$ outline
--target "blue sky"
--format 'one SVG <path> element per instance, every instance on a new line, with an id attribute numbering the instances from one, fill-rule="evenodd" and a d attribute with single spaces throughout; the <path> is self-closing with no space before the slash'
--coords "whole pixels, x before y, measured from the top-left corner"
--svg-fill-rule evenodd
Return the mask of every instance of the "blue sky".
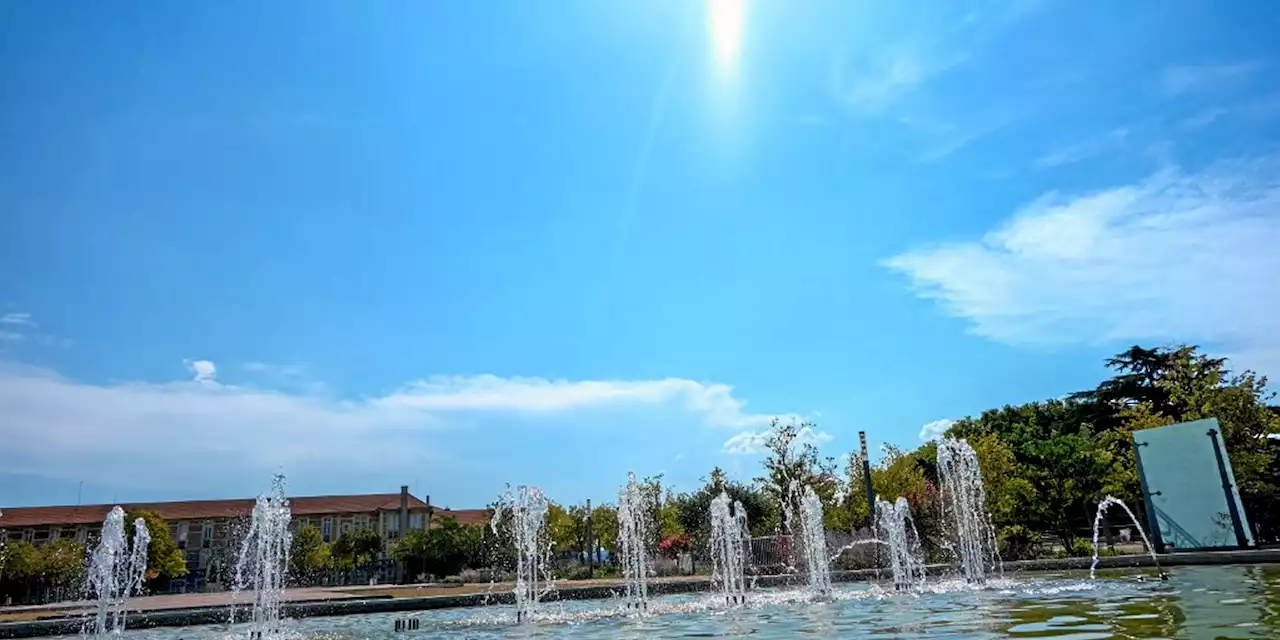
<path id="1" fill-rule="evenodd" d="M 1103 376 L 1102 359 L 1130 343 L 1196 342 L 1264 372 L 1280 370 L 1279 301 L 1280 137 L 1280 9 L 1258 2 L 1079 3 L 1005 0 L 979 3 L 586 1 L 549 3 L 303 2 L 250 3 L 6 3 L 0 13 L 0 366 L 0 505 L 254 495 L 281 469 L 299 494 L 397 490 L 404 483 L 454 509 L 487 504 L 506 482 L 538 484 L 559 500 L 609 499 L 630 469 L 691 489 L 716 464 L 745 479 L 756 474 L 759 441 L 771 415 L 798 416 L 818 423 L 810 437 L 839 458 L 866 428 L 873 443 L 919 444 L 926 424 L 1089 387 Z"/>

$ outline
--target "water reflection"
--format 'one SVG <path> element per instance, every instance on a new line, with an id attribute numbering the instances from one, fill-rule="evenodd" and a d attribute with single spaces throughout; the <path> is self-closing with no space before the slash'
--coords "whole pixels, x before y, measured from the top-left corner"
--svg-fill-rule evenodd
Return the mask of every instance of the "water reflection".
<path id="1" fill-rule="evenodd" d="M 421 632 L 394 634 L 392 614 L 294 621 L 289 636 L 299 640 L 384 638 L 402 640 L 433 640 L 445 638 L 610 639 L 656 640 L 662 638 L 901 638 L 1105 638 L 1280 639 L 1280 566 L 1177 568 L 1170 582 L 1139 581 L 1139 572 L 1112 572 L 1096 581 L 1087 580 L 1086 574 L 1024 575 L 978 588 L 960 582 L 936 583 L 919 593 L 899 593 L 874 586 L 853 585 L 835 590 L 830 601 L 812 602 L 808 591 L 753 591 L 746 606 L 726 608 L 722 597 L 686 595 L 654 599 L 648 616 L 640 616 L 611 601 L 548 603 L 531 624 L 514 626 L 512 607 L 422 612 Z M 139 640 L 221 640 L 231 637 L 225 629 L 192 628 L 126 632 Z"/>

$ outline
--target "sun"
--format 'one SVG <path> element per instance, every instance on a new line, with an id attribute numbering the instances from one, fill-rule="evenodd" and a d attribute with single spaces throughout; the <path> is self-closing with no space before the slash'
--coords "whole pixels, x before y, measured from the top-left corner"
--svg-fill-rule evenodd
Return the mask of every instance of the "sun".
<path id="1" fill-rule="evenodd" d="M 728 69 L 735 68 L 740 52 L 745 9 L 743 0 L 708 0 L 708 26 L 713 56 L 718 67 Z"/>

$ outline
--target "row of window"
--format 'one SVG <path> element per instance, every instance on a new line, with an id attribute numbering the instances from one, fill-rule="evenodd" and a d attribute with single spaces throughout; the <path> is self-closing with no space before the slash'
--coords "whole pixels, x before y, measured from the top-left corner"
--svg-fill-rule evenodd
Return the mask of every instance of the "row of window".
<path id="1" fill-rule="evenodd" d="M 228 527 L 223 523 L 206 522 L 200 523 L 176 522 L 169 525 L 170 533 L 180 550 L 212 549 L 214 539 L 225 539 Z M 81 542 L 97 538 L 100 527 L 38 527 L 8 531 L 0 530 L 0 540 L 19 540 L 38 545 L 59 539 L 74 539 Z M 319 518 L 303 517 L 295 518 L 295 525 L 302 526 L 316 524 L 320 530 L 324 541 L 331 542 L 335 537 L 335 516 L 324 516 Z M 337 537 L 354 529 L 373 528 L 369 514 L 337 517 Z M 400 538 L 399 513 L 386 513 L 383 518 L 384 534 L 389 540 Z M 409 514 L 409 529 L 423 529 L 424 514 L 419 512 Z M 188 554 L 189 563 L 192 557 Z"/>

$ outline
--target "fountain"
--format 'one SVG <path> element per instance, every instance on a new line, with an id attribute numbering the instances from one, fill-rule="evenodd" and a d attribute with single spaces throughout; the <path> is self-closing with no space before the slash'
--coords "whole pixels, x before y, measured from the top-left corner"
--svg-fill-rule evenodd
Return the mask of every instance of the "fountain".
<path id="1" fill-rule="evenodd" d="M 888 550 L 888 556 L 894 588 L 898 590 L 905 590 L 924 583 L 926 575 L 920 539 L 910 512 L 909 502 L 903 497 L 899 497 L 893 504 L 877 498 L 875 504 L 876 526 L 881 537 Z"/>
<path id="2" fill-rule="evenodd" d="M 800 549 L 805 559 L 809 588 L 813 595 L 820 598 L 828 596 L 831 591 L 831 584 L 823 509 L 821 501 L 811 487 L 805 487 L 802 492 L 794 482 L 792 488 L 793 494 L 800 496 L 798 514 L 787 513 L 788 527 L 791 531 L 794 540 L 799 533 Z"/>
<path id="3" fill-rule="evenodd" d="M 618 510 L 620 557 L 626 588 L 626 607 L 647 612 L 648 589 L 647 583 L 650 566 L 649 552 L 650 530 L 649 522 L 654 506 L 637 483 L 635 473 L 629 472 L 627 484 L 620 490 Z"/>
<path id="4" fill-rule="evenodd" d="M 740 502 L 732 502 L 727 493 L 723 492 L 712 501 L 710 507 L 711 529 L 711 548 L 713 563 L 712 583 L 719 586 L 727 604 L 745 604 L 745 547 L 749 541 L 745 509 Z"/>
<path id="5" fill-rule="evenodd" d="M 291 541 L 290 525 L 291 512 L 288 500 L 285 496 L 285 477 L 276 474 L 270 491 L 258 497 L 252 511 L 249 528 L 242 542 L 235 570 L 233 604 L 243 590 L 252 590 L 253 597 L 250 636 L 254 640 L 278 634 L 281 628 L 282 613 L 281 608 L 284 593 Z"/>
<path id="6" fill-rule="evenodd" d="M 521 485 L 513 493 L 509 485 L 499 500 L 490 524 L 491 530 L 496 534 L 506 512 L 510 511 L 510 523 L 516 555 L 516 582 L 514 590 L 517 624 L 530 619 L 542 595 L 551 588 L 551 583 L 545 572 L 548 565 L 549 546 L 545 541 L 545 523 L 549 504 L 540 489 Z M 540 591 L 538 587 L 540 579 L 546 580 L 546 590 Z"/>
<path id="7" fill-rule="evenodd" d="M 986 510 L 986 497 L 976 453 L 966 441 L 943 438 L 938 441 L 937 464 L 941 487 L 944 519 L 954 528 L 954 547 L 958 552 L 961 569 L 966 581 L 973 583 L 984 583 L 988 574 L 1002 570 L 993 528 Z"/>
<path id="8" fill-rule="evenodd" d="M 99 542 L 92 554 L 88 570 L 88 577 L 90 588 L 97 598 L 96 613 L 92 628 L 87 630 L 89 634 L 100 637 L 124 632 L 126 624 L 126 614 L 124 604 L 131 595 L 140 593 L 147 566 L 147 553 L 151 537 L 145 522 L 141 517 L 134 521 L 134 536 L 130 547 L 125 525 L 125 512 L 120 506 L 114 506 L 104 521 Z"/>
<path id="9" fill-rule="evenodd" d="M 1120 499 L 1107 495 L 1100 501 L 1096 512 L 1093 530 L 1093 554 L 1090 572 L 1090 580 L 1095 579 L 1095 574 L 1099 559 L 1099 536 L 1102 520 L 1108 508 L 1113 505 L 1120 505 L 1128 515 L 1144 541 L 1145 546 L 1159 572 L 1160 580 L 1167 580 L 1168 576 L 1161 568 L 1158 558 L 1145 531 L 1129 507 Z"/>

